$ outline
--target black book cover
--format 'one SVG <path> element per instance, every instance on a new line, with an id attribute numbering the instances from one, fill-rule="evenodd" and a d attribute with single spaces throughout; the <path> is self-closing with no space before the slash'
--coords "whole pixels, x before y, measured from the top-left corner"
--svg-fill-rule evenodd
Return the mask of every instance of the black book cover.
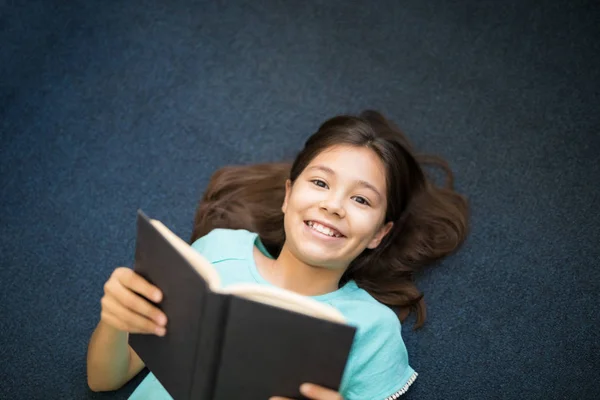
<path id="1" fill-rule="evenodd" d="M 240 298 L 233 297 L 230 302 L 228 322 L 224 331 L 223 346 L 213 400 L 245 399 L 267 399 L 274 395 L 298 399 L 303 398 L 299 391 L 300 384 L 307 382 L 338 390 L 354 335 L 354 329 L 348 326 L 295 313 Z"/>

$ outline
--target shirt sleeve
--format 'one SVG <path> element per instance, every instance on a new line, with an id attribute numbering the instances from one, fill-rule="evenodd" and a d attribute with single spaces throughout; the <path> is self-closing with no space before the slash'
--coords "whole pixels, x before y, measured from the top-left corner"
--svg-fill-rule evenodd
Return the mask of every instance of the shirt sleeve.
<path id="1" fill-rule="evenodd" d="M 192 248 L 200 253 L 204 255 L 206 251 L 207 245 L 210 240 L 211 234 L 214 235 L 214 230 L 195 240 L 191 245 Z"/>
<path id="2" fill-rule="evenodd" d="M 396 399 L 407 391 L 418 375 L 409 365 L 406 347 L 402 339 L 400 322 L 394 312 L 383 305 L 372 311 L 370 320 L 358 327 L 341 386 L 341 393 L 346 400 L 361 400 L 368 399 L 377 400 Z"/>
<path id="3" fill-rule="evenodd" d="M 191 247 L 198 252 L 211 263 L 218 261 L 223 257 L 223 248 L 230 248 L 229 253 L 235 252 L 235 247 L 227 246 L 229 242 L 232 231 L 218 228 L 212 230 L 205 235 L 199 238 L 191 244 Z"/>
<path id="4" fill-rule="evenodd" d="M 228 259 L 243 259 L 247 258 L 248 249 L 253 245 L 253 234 L 245 230 L 236 230 L 219 228 L 215 228 L 205 235 L 199 238 L 191 244 L 191 247 L 200 253 L 210 262 L 215 263 Z"/>

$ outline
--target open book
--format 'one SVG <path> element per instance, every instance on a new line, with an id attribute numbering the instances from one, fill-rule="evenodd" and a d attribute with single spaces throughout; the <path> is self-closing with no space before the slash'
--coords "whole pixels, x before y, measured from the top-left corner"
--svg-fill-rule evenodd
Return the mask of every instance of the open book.
<path id="1" fill-rule="evenodd" d="M 274 395 L 300 399 L 299 386 L 306 381 L 338 390 L 356 329 L 346 324 L 341 313 L 332 307 L 289 291 L 258 284 L 237 284 L 222 288 L 217 270 L 201 255 L 159 221 L 150 219 L 142 212 L 138 210 L 136 247 L 134 270 L 163 291 L 163 300 L 158 306 L 168 316 L 167 333 L 163 338 L 153 335 L 130 334 L 128 342 L 175 400 L 193 399 L 201 400 L 266 399 Z"/>

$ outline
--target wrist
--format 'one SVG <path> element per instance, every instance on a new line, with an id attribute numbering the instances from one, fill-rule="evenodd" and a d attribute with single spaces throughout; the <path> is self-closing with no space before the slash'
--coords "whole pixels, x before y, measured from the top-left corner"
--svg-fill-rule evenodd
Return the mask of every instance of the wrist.
<path id="1" fill-rule="evenodd" d="M 101 319 L 98 326 L 99 330 L 101 330 L 107 334 L 111 335 L 112 336 L 127 336 L 128 332 L 121 330 L 117 328 L 105 321 Z"/>

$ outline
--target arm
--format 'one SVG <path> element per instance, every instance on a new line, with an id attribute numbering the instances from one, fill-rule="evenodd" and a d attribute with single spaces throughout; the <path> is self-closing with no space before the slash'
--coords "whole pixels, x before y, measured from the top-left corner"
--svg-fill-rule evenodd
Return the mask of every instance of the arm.
<path id="1" fill-rule="evenodd" d="M 88 386 L 94 391 L 107 391 L 119 389 L 144 368 L 144 363 L 128 344 L 128 333 L 156 334 L 162 337 L 166 332 L 166 316 L 156 307 L 145 299 L 152 299 L 156 302 L 161 301 L 162 297 L 161 291 L 130 269 L 122 267 L 116 269 L 104 286 L 104 295 L 101 302 L 102 306 L 101 319 L 91 337 L 88 348 L 87 363 Z"/>
<path id="2" fill-rule="evenodd" d="M 102 321 L 100 321 L 91 338 L 88 348 L 87 363 L 88 385 L 92 391 L 107 391 L 119 389 L 141 371 L 144 367 L 144 363 L 128 344 L 128 333 L 123 331 L 118 330 Z"/>

